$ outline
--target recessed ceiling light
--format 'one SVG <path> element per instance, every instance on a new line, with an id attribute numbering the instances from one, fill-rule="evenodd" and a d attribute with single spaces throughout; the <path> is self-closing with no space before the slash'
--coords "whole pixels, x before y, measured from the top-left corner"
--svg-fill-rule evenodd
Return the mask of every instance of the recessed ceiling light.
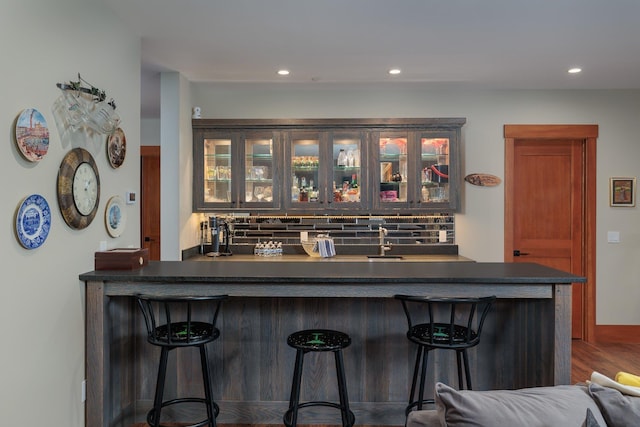
<path id="1" fill-rule="evenodd" d="M 290 74 L 289 70 L 283 69 L 279 70 L 277 72 L 278 75 L 285 76 Z"/>
<path id="2" fill-rule="evenodd" d="M 582 72 L 582 69 L 578 67 L 573 67 L 575 68 L 570 68 L 568 71 L 568 73 L 573 74 L 577 74 Z"/>
<path id="3" fill-rule="evenodd" d="M 397 68 L 393 68 L 388 71 L 388 73 L 391 75 L 397 75 L 401 73 L 401 70 Z"/>

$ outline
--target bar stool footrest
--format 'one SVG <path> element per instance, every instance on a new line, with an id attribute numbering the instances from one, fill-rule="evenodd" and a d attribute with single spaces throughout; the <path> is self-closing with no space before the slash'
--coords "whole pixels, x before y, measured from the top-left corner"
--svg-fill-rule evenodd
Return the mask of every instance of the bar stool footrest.
<path id="1" fill-rule="evenodd" d="M 181 398 L 169 400 L 162 403 L 161 408 L 164 408 L 168 406 L 185 403 L 200 403 L 206 405 L 208 404 L 207 400 L 203 398 L 188 397 L 186 398 Z M 193 424 L 184 427 L 203 427 L 212 423 L 213 421 L 208 418 Z M 153 418 L 154 414 L 154 407 L 147 414 L 147 423 L 150 425 L 154 425 L 155 421 Z M 219 411 L 219 407 L 216 402 L 212 402 L 213 407 L 214 411 L 214 418 L 218 417 Z M 161 424 L 160 427 L 164 427 Z"/>
<path id="2" fill-rule="evenodd" d="M 334 402 L 322 401 L 311 401 L 298 404 L 298 409 L 315 406 L 323 406 L 330 407 L 341 410 L 342 412 L 343 408 L 339 403 Z M 289 408 L 285 413 L 283 418 L 284 426 L 291 427 L 291 419 L 294 408 Z M 348 423 L 345 427 L 349 427 L 355 425 L 355 417 L 354 413 L 350 410 L 348 410 Z"/>

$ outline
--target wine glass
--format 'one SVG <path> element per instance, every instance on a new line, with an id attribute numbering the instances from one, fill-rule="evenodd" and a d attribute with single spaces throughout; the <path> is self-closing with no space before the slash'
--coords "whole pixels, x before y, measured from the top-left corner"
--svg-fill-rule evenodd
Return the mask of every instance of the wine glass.
<path id="1" fill-rule="evenodd" d="M 256 186 L 254 189 L 254 194 L 255 196 L 258 200 L 258 202 L 261 202 L 264 197 L 264 188 L 261 186 Z"/>

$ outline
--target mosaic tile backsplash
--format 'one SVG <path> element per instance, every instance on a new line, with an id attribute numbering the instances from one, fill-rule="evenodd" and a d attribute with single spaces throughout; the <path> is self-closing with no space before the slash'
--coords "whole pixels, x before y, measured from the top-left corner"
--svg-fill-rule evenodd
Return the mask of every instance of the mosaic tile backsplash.
<path id="1" fill-rule="evenodd" d="M 327 235 L 333 239 L 338 253 L 370 253 L 379 245 L 379 228 L 384 227 L 387 231 L 385 242 L 389 242 L 396 251 L 401 251 L 403 247 L 405 253 L 457 253 L 457 246 L 455 242 L 455 218 L 453 213 L 436 213 L 425 215 L 353 216 L 343 215 L 325 216 L 259 215 L 233 217 L 231 224 L 232 236 L 231 243 L 235 253 L 250 253 L 256 243 L 273 241 L 282 242 L 285 247 L 285 253 L 297 253 L 301 252 L 300 239 L 300 232 L 307 232 L 310 238 L 320 234 Z"/>

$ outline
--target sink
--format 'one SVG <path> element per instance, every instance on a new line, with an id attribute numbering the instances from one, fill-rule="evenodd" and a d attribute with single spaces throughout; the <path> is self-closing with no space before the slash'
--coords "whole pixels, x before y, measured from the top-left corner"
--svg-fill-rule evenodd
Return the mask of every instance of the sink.
<path id="1" fill-rule="evenodd" d="M 403 257 L 399 255 L 367 255 L 367 257 L 370 261 L 381 260 L 399 260 L 403 259 Z"/>

